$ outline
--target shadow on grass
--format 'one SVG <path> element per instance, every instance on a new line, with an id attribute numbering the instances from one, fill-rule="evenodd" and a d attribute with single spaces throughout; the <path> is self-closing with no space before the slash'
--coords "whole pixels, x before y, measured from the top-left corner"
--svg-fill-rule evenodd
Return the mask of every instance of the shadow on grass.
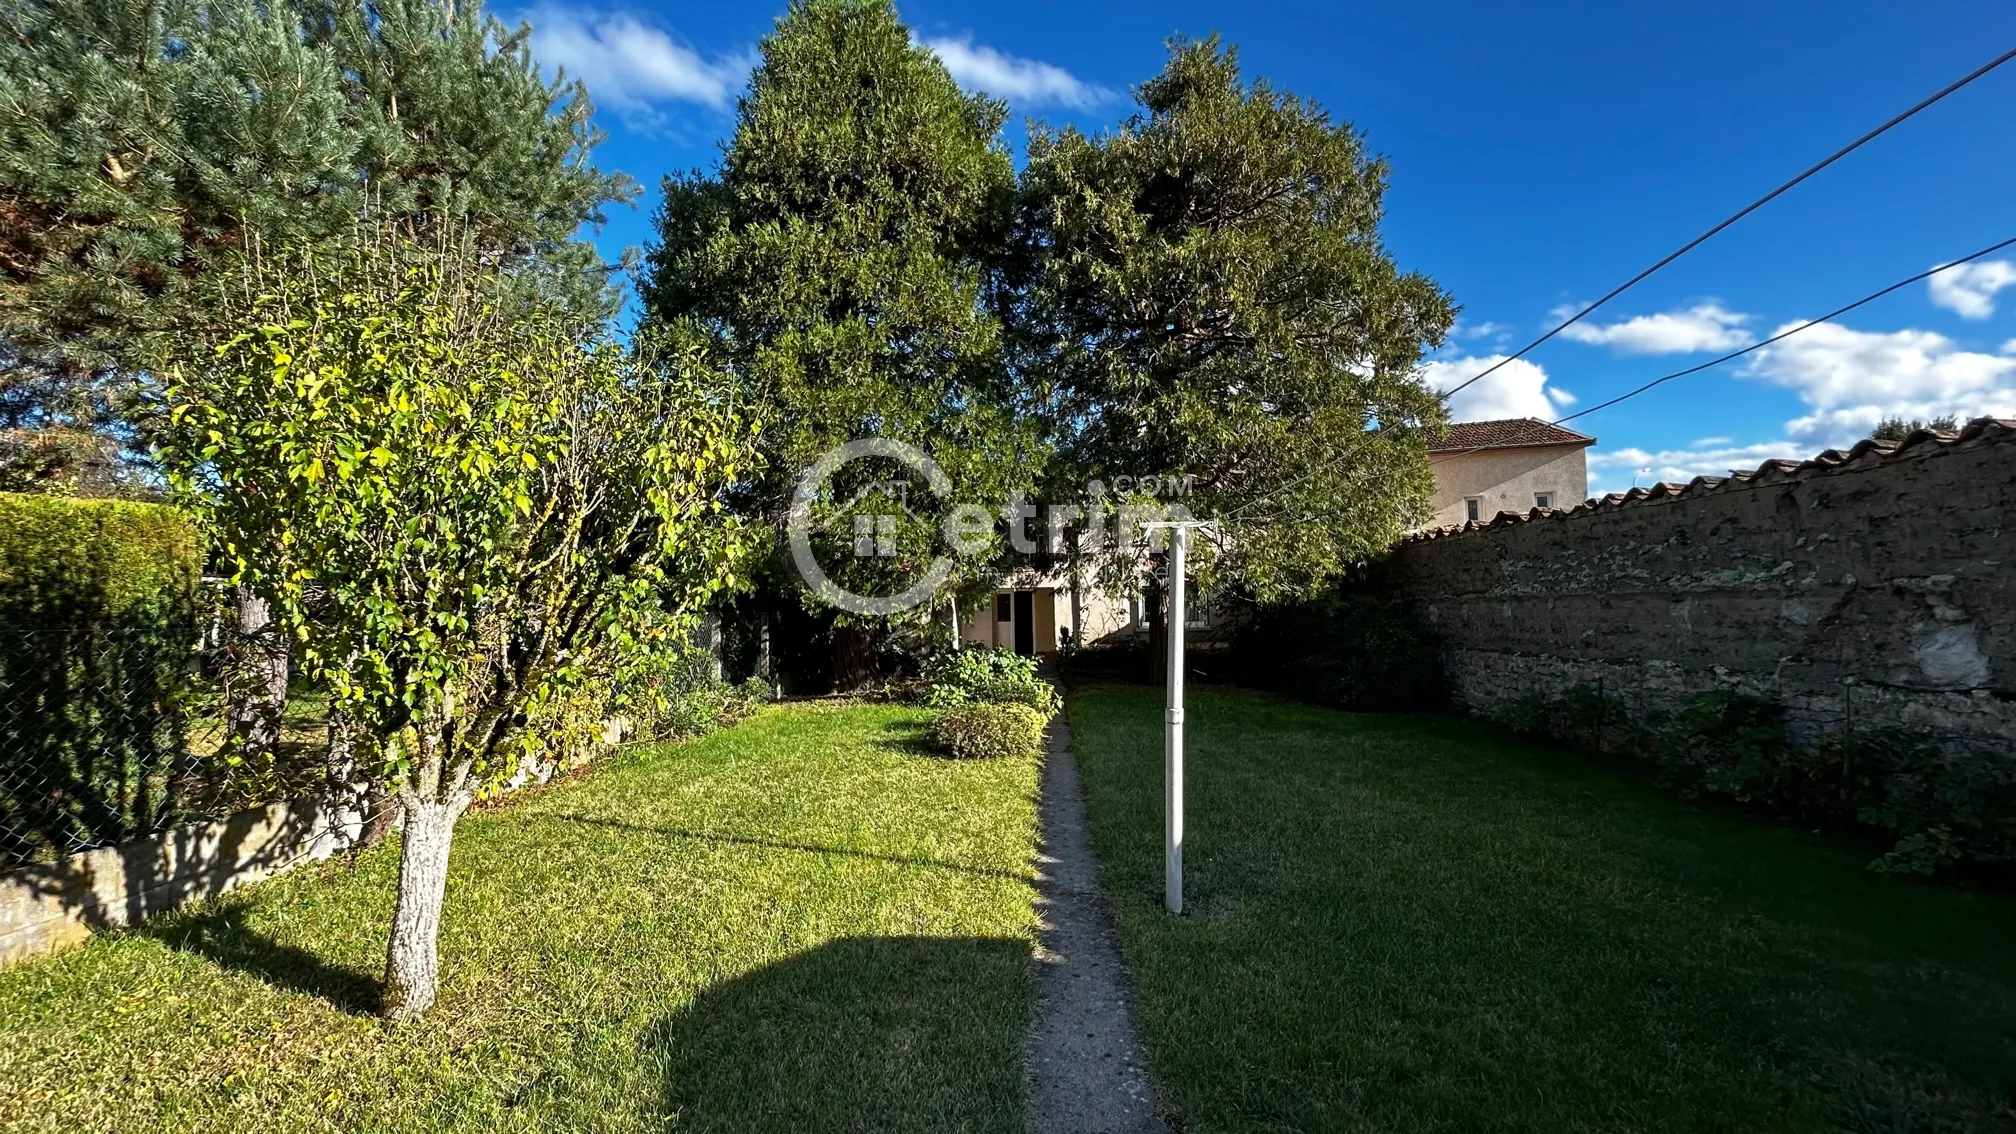
<path id="1" fill-rule="evenodd" d="M 887 738 L 882 742 L 889 747 L 905 754 L 936 759 L 946 759 L 945 755 L 934 748 L 930 742 L 928 725 L 923 722 L 908 720 L 886 722 L 882 730 Z"/>
<path id="2" fill-rule="evenodd" d="M 1028 873 L 993 868 L 973 866 L 930 859 L 729 834 L 694 831 L 680 828 L 651 826 L 600 817 L 567 813 L 554 813 L 543 817 L 619 830 L 706 842 L 825 855 L 835 855 L 879 861 L 891 864 L 943 870 L 980 876 L 1027 881 Z"/>
<path id="3" fill-rule="evenodd" d="M 689 1008 L 657 1022 L 645 1036 L 647 1050 L 666 1070 L 664 1106 L 680 1131 L 1021 1131 L 1025 1120 L 1022 1044 L 1032 998 L 1028 944 L 1013 938 L 842 938 L 705 990 Z"/>
<path id="4" fill-rule="evenodd" d="M 199 910 L 158 919 L 136 930 L 177 950 L 201 956 L 225 968 L 243 972 L 276 986 L 318 997 L 347 1014 L 374 1015 L 379 1011 L 382 985 L 378 977 L 326 961 L 308 950 L 280 943 L 244 924 L 249 905 L 242 901 L 225 900 Z"/>

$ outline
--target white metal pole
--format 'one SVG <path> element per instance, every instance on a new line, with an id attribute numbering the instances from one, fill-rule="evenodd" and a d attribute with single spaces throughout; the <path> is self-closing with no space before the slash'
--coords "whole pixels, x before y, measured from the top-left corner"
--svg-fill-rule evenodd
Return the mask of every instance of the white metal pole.
<path id="1" fill-rule="evenodd" d="M 1184 827 L 1183 780 L 1184 672 L 1184 632 L 1187 619 L 1185 575 L 1187 528 L 1173 525 L 1168 577 L 1170 650 L 1168 664 L 1165 760 L 1165 906 L 1171 914 L 1183 913 L 1183 853 Z"/>

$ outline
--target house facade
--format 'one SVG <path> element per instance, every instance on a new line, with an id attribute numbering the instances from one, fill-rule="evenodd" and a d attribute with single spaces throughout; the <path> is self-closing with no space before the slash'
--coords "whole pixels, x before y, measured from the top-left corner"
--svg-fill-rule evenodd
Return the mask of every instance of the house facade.
<path id="1" fill-rule="evenodd" d="M 1469 521 L 1488 522 L 1502 512 L 1525 514 L 1535 508 L 1564 509 L 1579 505 L 1588 497 L 1585 451 L 1597 439 L 1532 418 L 1452 423 L 1446 436 L 1429 445 L 1429 458 L 1436 480 L 1428 528 L 1454 527 Z"/>
<path id="2" fill-rule="evenodd" d="M 1055 655 L 1067 630 L 1074 642 L 1087 643 L 1108 640 L 1147 628 L 1140 618 L 1139 601 L 1112 597 L 1089 587 L 1080 589 L 1075 596 L 1069 580 L 1055 575 L 1031 575 L 1008 580 L 977 608 L 960 612 L 961 644 L 1007 648 L 1024 655 Z"/>
<path id="3" fill-rule="evenodd" d="M 1118 643 L 1148 636 L 1150 629 L 1149 614 L 1143 594 L 1113 595 L 1088 586 L 1074 592 L 1068 577 L 1030 573 L 1004 581 L 977 609 L 960 610 L 960 640 L 963 645 L 1001 647 L 1026 655 L 1055 655 L 1069 630 L 1072 642 L 1083 645 Z M 1186 625 L 1191 635 L 1207 637 L 1220 627 L 1224 615 L 1209 602 L 1198 598 L 1193 587 Z"/>

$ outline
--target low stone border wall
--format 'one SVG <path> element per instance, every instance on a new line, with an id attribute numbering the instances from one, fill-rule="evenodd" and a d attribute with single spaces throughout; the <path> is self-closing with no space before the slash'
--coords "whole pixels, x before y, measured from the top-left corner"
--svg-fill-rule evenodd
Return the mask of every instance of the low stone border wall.
<path id="1" fill-rule="evenodd" d="M 134 925 L 151 916 L 280 872 L 298 863 L 323 859 L 357 842 L 362 828 L 360 816 L 334 813 L 312 802 L 281 803 L 244 811 L 215 822 L 187 826 L 115 846 L 96 849 L 49 864 L 23 867 L 0 876 L 0 967 L 60 949 L 97 931 Z"/>

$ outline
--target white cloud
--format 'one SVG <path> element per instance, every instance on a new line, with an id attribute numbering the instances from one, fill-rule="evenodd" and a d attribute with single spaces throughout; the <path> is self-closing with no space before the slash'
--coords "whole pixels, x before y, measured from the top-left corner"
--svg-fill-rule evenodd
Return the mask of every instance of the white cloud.
<path id="1" fill-rule="evenodd" d="M 534 8 L 526 17 L 532 26 L 531 44 L 534 57 L 544 66 L 564 68 L 568 77 L 584 81 L 597 101 L 634 121 L 650 122 L 657 117 L 657 106 L 670 102 L 695 103 L 717 108 L 726 107 L 744 85 L 754 57 L 747 53 L 708 60 L 667 32 L 624 12 L 577 11 L 553 4 Z"/>
<path id="2" fill-rule="evenodd" d="M 1932 303 L 1970 319 L 1985 319 L 1994 313 L 1994 297 L 2001 290 L 2016 284 L 2016 265 L 2008 261 L 1982 261 L 1957 265 L 1930 276 L 1928 282 Z"/>
<path id="3" fill-rule="evenodd" d="M 1554 418 L 1557 405 L 1573 404 L 1574 396 L 1550 384 L 1543 368 L 1525 359 L 1518 359 L 1503 366 L 1454 395 L 1449 404 L 1451 421 L 1472 421 L 1531 417 L 1545 420 Z M 1421 377 L 1432 390 L 1447 391 L 1505 359 L 1505 354 L 1480 357 L 1456 357 L 1431 361 L 1422 366 Z"/>
<path id="4" fill-rule="evenodd" d="M 1726 476 L 1732 471 L 1753 469 L 1764 461 L 1774 459 L 1804 459 L 1813 453 L 1798 441 L 1786 440 L 1734 446 L 1725 438 L 1707 438 L 1680 449 L 1652 451 L 1634 447 L 1590 451 L 1586 459 L 1590 474 L 1592 495 L 1623 491 L 1635 483 L 1640 487 L 1663 481 L 1685 483 L 1697 476 Z"/>
<path id="5" fill-rule="evenodd" d="M 1731 350 L 1754 341 L 1744 324 L 1751 318 L 1709 302 L 1681 311 L 1638 316 L 1617 323 L 1599 324 L 1584 320 L 1562 330 L 1561 337 L 1587 344 L 1608 346 L 1620 354 L 1660 354 Z M 1555 312 L 1557 319 L 1570 315 L 1580 307 Z"/>
<path id="6" fill-rule="evenodd" d="M 1052 105 L 1085 111 L 1117 100 L 1115 91 L 1080 79 L 1052 64 L 1005 54 L 987 46 L 974 44 L 970 36 L 925 38 L 920 43 L 937 55 L 955 80 L 964 88 L 983 92 L 1003 100 L 1027 106 Z"/>
<path id="7" fill-rule="evenodd" d="M 1948 415 L 1963 421 L 1983 415 L 2016 416 L 2016 339 L 2002 345 L 1997 354 L 1966 350 L 1942 334 L 1916 329 L 1871 333 L 1833 324 L 1817 324 L 1753 354 L 1744 374 L 1791 390 L 1810 412 L 1783 423 L 1782 439 L 1741 445 L 1724 436 L 1703 437 L 1683 447 L 1655 451 L 1637 448 L 1590 451 L 1591 493 L 1622 491 L 1634 482 L 1687 481 L 1698 475 L 1726 476 L 1731 470 L 1748 470 L 1769 459 L 1804 460 L 1827 448 L 1848 449 L 1887 417 L 1927 420 Z M 1774 335 L 1800 325 L 1792 322 L 1776 329 Z"/>
<path id="8" fill-rule="evenodd" d="M 2016 412 L 2016 354 L 2005 344 L 2000 354 L 1964 350 L 1944 335 L 1914 328 L 1891 332 L 1868 332 L 1822 323 L 1753 354 L 1748 373 L 1792 390 L 1813 412 L 1785 423 L 1787 434 L 1811 448 L 1840 447 L 1853 443 L 1886 417 L 1926 419 L 1950 415 L 1962 420 L 1983 415 L 2007 416 Z"/>
<path id="9" fill-rule="evenodd" d="M 1498 337 L 1505 335 L 1512 328 L 1502 323 L 1487 321 L 1472 325 L 1459 322 L 1451 330 L 1451 337 L 1472 338 Z"/>

